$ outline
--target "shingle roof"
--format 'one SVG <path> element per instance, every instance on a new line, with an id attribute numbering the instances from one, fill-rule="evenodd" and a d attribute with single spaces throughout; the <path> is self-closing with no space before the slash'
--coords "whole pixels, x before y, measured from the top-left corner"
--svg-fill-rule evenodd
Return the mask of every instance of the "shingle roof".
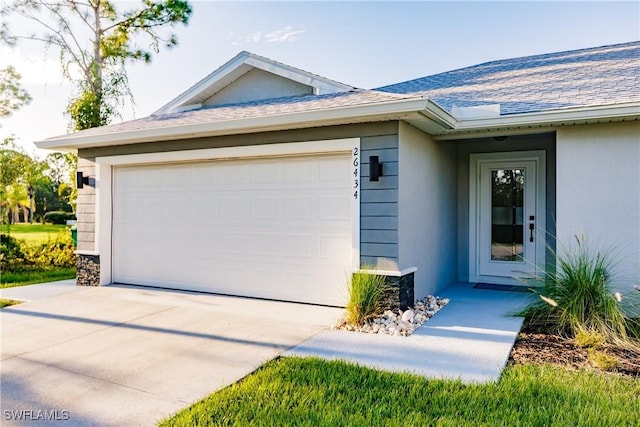
<path id="1" fill-rule="evenodd" d="M 288 97 L 237 104 L 230 104 L 218 106 L 204 107 L 194 110 L 173 113 L 157 114 L 143 118 L 101 127 L 93 128 L 81 131 L 83 136 L 88 136 L 140 130 L 166 128 L 194 124 L 219 122 L 265 116 L 344 107 L 352 107 L 421 97 L 382 92 L 370 90 L 357 89 L 352 91 L 331 94 Z"/>
<path id="2" fill-rule="evenodd" d="M 400 94 L 428 97 L 451 113 L 453 106 L 464 107 L 491 104 L 500 104 L 502 115 L 507 114 L 545 111 L 558 108 L 600 106 L 640 101 L 640 41 L 622 44 L 495 61 L 382 87 L 377 90 Z"/>
<path id="3" fill-rule="evenodd" d="M 430 99 L 452 114 L 454 105 L 460 107 L 499 104 L 501 115 L 542 111 L 572 107 L 584 107 L 607 106 L 640 101 L 640 41 L 623 44 L 496 61 L 425 77 L 372 90 L 356 89 L 331 94 L 298 96 L 205 107 L 181 112 L 156 114 L 143 118 L 73 133 L 74 141 L 87 137 L 99 137 L 108 135 L 160 130 L 192 125 L 213 124 L 240 120 L 317 111 L 329 111 L 342 108 L 381 105 L 394 101 Z M 64 146 L 67 136 L 49 138 L 46 148 Z"/>

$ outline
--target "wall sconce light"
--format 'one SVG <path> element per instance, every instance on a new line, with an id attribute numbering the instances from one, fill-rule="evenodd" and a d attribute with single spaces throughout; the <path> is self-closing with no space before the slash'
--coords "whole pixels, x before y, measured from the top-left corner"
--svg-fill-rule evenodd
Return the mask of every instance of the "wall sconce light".
<path id="1" fill-rule="evenodd" d="M 369 156 L 369 181 L 379 181 L 379 177 L 383 175 L 383 164 L 379 160 L 379 156 Z"/>
<path id="2" fill-rule="evenodd" d="M 84 184 L 89 184 L 89 177 L 87 176 L 88 177 L 83 176 L 83 172 L 79 171 L 77 171 L 76 174 L 76 178 L 77 188 L 79 189 L 83 188 Z"/>

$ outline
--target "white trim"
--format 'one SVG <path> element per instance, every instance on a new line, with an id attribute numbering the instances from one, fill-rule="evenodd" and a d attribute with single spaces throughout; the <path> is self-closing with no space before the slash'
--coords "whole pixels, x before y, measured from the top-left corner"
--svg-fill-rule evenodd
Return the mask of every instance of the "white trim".
<path id="1" fill-rule="evenodd" d="M 459 120 L 456 124 L 455 129 L 461 131 L 480 128 L 484 129 L 511 126 L 536 125 L 543 124 L 557 124 L 569 122 L 583 122 L 587 120 L 607 118 L 612 119 L 620 117 L 636 116 L 640 115 L 640 103 L 630 103 L 610 106 L 583 107 L 555 110 L 543 112 L 525 113 L 505 115 L 494 118 Z"/>
<path id="2" fill-rule="evenodd" d="M 351 162 L 350 167 L 354 169 L 355 173 L 353 177 L 354 185 L 351 187 L 356 187 L 353 191 L 357 190 L 357 197 L 351 197 L 352 205 L 352 261 L 351 263 L 352 271 L 355 271 L 360 268 L 360 221 L 361 187 L 361 142 L 360 138 L 354 138 L 351 147 Z"/>
<path id="3" fill-rule="evenodd" d="M 452 140 L 475 137 L 482 133 L 491 132 L 491 135 L 499 135 L 493 131 L 506 135 L 516 134 L 514 129 L 523 129 L 528 133 L 539 132 L 539 128 L 586 124 L 615 121 L 640 120 L 640 103 L 634 102 L 616 105 L 572 108 L 541 112 L 512 114 L 500 116 L 499 118 L 456 120 L 453 130 L 442 129 L 444 130 L 435 134 L 435 140 Z"/>
<path id="4" fill-rule="evenodd" d="M 96 162 L 96 193 L 95 197 L 96 203 L 95 229 L 96 237 L 95 246 L 100 256 L 100 285 L 110 284 L 112 276 L 112 206 L 112 184 L 113 168 L 109 165 Z"/>
<path id="5" fill-rule="evenodd" d="M 180 125 L 176 126 L 89 135 L 83 132 L 55 137 L 35 143 L 38 148 L 49 149 L 67 149 L 97 147 L 148 142 L 245 133 L 259 132 L 292 128 L 310 127 L 317 126 L 325 122 L 332 124 L 357 122 L 383 118 L 388 119 L 399 119 L 405 115 L 426 109 L 428 105 L 433 103 L 425 98 L 407 100 L 403 99 L 372 104 L 288 113 L 221 121 Z"/>
<path id="6" fill-rule="evenodd" d="M 96 157 L 96 164 L 96 246 L 97 250 L 95 254 L 100 256 L 100 284 L 104 285 L 112 283 L 112 205 L 113 173 L 114 167 L 127 165 L 169 163 L 178 163 L 182 162 L 216 160 L 235 158 L 255 158 L 272 156 L 274 157 L 341 152 L 353 152 L 356 147 L 360 153 L 360 138 L 346 138 L 333 140 L 312 141 L 293 143 L 268 144 L 255 146 L 230 147 L 210 149 L 126 155 Z M 352 271 L 358 270 L 360 266 L 360 198 L 353 199 L 352 212 Z M 358 167 L 358 181 L 360 176 Z"/>
<path id="7" fill-rule="evenodd" d="M 469 165 L 469 257 L 468 261 L 470 282 L 488 282 L 500 284 L 511 284 L 516 285 L 521 284 L 517 279 L 495 276 L 479 275 L 479 261 L 478 246 L 479 242 L 478 221 L 479 201 L 477 196 L 478 191 L 479 166 L 482 162 L 511 161 L 522 161 L 529 160 L 537 162 L 536 201 L 537 206 L 536 233 L 537 244 L 536 249 L 536 271 L 545 271 L 546 229 L 546 152 L 542 150 L 527 151 L 480 153 L 470 154 Z"/>
<path id="8" fill-rule="evenodd" d="M 608 120 L 636 120 L 640 118 L 640 103 L 632 103 L 610 106 L 584 107 L 533 113 L 511 114 L 492 119 L 458 120 L 431 100 L 424 98 L 412 98 L 353 106 L 314 110 L 214 122 L 200 123 L 166 127 L 89 135 L 82 132 L 55 137 L 35 142 L 37 148 L 64 150 L 158 141 L 267 131 L 316 126 L 328 124 L 350 123 L 378 119 L 406 119 L 420 128 L 419 122 L 423 121 L 437 140 L 454 139 L 471 137 L 475 134 L 505 128 L 556 126 L 578 124 Z M 411 117 L 411 113 L 419 113 L 417 117 Z"/>
<path id="9" fill-rule="evenodd" d="M 98 251 L 84 250 L 76 250 L 75 249 L 74 254 L 78 255 L 93 256 L 99 256 L 99 252 Z"/>
<path id="10" fill-rule="evenodd" d="M 315 94 L 321 94 L 334 93 L 352 90 L 351 86 L 328 79 L 249 52 L 243 51 L 191 87 L 155 112 L 152 115 L 182 111 L 185 105 L 201 102 L 205 99 L 214 95 L 253 68 L 256 68 L 313 88 Z"/>
<path id="11" fill-rule="evenodd" d="M 397 277 L 402 277 L 409 274 L 414 273 L 418 270 L 417 267 L 411 267 L 399 271 L 395 270 L 370 270 L 360 269 L 356 271 L 358 272 L 382 276 Z"/>
<path id="12" fill-rule="evenodd" d="M 240 146 L 193 150 L 177 151 L 96 157 L 96 163 L 116 166 L 123 165 L 175 162 L 198 161 L 237 158 L 296 155 L 335 152 L 347 152 L 360 142 L 360 138 L 347 138 L 343 139 L 300 142 L 268 144 L 245 146 Z"/>

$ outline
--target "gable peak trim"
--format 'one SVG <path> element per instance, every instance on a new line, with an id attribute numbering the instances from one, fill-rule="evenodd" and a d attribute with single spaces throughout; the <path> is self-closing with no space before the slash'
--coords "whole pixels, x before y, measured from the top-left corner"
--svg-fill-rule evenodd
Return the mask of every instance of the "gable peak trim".
<path id="1" fill-rule="evenodd" d="M 253 69 L 257 69 L 311 87 L 314 95 L 320 95 L 350 91 L 356 88 L 297 68 L 247 51 L 242 51 L 233 58 L 227 62 L 155 112 L 151 115 L 171 113 L 197 108 L 197 106 Z"/>

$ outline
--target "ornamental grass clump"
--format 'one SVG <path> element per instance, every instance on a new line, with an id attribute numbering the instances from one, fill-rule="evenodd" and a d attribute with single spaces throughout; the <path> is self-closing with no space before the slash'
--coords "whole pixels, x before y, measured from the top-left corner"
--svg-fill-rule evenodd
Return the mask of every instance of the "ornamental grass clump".
<path id="1" fill-rule="evenodd" d="M 519 314 L 526 317 L 528 324 L 561 335 L 573 338 L 582 333 L 599 334 L 608 342 L 616 344 L 625 344 L 638 345 L 635 321 L 627 316 L 621 304 L 623 297 L 619 292 L 615 292 L 613 288 L 615 278 L 613 274 L 614 258 L 611 252 L 594 250 L 589 247 L 584 237 L 576 237 L 576 244 L 563 250 L 556 258 L 556 271 L 533 279 L 535 286 L 534 292 L 540 296 Z"/>
<path id="2" fill-rule="evenodd" d="M 346 309 L 346 322 L 355 326 L 360 326 L 369 319 L 379 314 L 383 311 L 382 298 L 387 288 L 384 276 L 362 272 L 353 273 L 349 282 L 349 300 Z"/>

